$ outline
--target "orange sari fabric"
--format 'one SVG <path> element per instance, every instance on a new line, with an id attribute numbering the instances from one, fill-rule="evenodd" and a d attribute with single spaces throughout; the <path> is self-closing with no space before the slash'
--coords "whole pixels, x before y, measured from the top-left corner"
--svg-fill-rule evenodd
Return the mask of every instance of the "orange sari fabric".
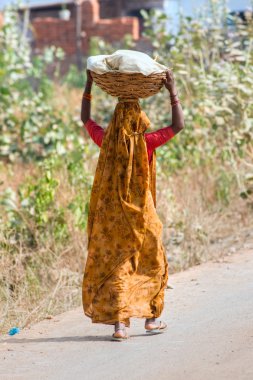
<path id="1" fill-rule="evenodd" d="M 113 117 L 105 133 L 102 144 L 94 179 L 90 200 L 88 222 L 88 255 L 83 278 L 82 295 L 84 313 L 95 323 L 113 324 L 118 321 L 123 322 L 130 327 L 130 317 L 148 318 L 157 317 L 162 313 L 164 305 L 164 291 L 168 278 L 168 265 L 162 241 L 162 224 L 156 212 L 155 205 L 155 170 L 156 158 L 154 153 L 149 166 L 144 133 L 151 123 L 140 107 L 138 100 L 119 101 L 115 109 Z"/>

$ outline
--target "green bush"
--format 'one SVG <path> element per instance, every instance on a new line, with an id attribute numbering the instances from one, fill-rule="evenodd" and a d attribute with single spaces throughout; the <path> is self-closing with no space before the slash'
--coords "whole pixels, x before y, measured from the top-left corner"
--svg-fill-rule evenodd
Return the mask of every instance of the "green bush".
<path id="1" fill-rule="evenodd" d="M 19 27 L 18 13 L 12 7 L 5 11 L 6 25 L 0 31 L 0 159 L 1 185 L 0 200 L 0 247 L 1 253 L 0 304 L 7 304 L 2 320 L 9 326 L 19 318 L 24 326 L 28 320 L 35 320 L 35 313 L 53 313 L 80 304 L 79 293 L 82 261 L 85 251 L 85 233 L 89 198 L 95 166 L 99 151 L 93 142 L 80 136 L 79 103 L 75 109 L 75 98 L 81 103 L 81 91 L 85 78 L 85 71 L 80 72 L 72 65 L 66 76 L 60 80 L 59 75 L 63 52 L 55 47 L 49 48 L 41 55 L 32 56 L 28 42 Z M 174 260 L 170 268 L 183 268 L 200 261 L 216 237 L 212 227 L 213 220 L 221 234 L 225 218 L 224 213 L 218 226 L 219 214 L 224 212 L 234 197 L 251 210 L 253 189 L 252 153 L 253 117 L 253 24 L 250 18 L 246 24 L 228 14 L 224 1 L 210 0 L 203 11 L 193 18 L 181 15 L 178 35 L 170 34 L 165 27 L 166 15 L 158 11 L 144 12 L 146 38 L 150 43 L 152 53 L 160 62 L 173 68 L 185 117 L 185 129 L 169 143 L 159 148 L 157 152 L 158 194 L 161 200 L 159 211 L 164 222 L 172 231 L 172 238 L 164 236 Z M 168 94 L 164 89 L 154 97 L 141 100 L 142 107 L 148 115 L 155 130 L 171 123 L 171 113 Z M 94 85 L 92 108 L 92 116 L 100 125 L 107 126 L 117 100 L 109 97 Z M 90 54 L 109 54 L 116 48 L 136 48 L 128 35 L 122 45 L 113 46 L 96 37 L 91 40 Z M 69 98 L 76 87 L 74 99 L 69 107 L 57 104 L 54 94 L 67 91 Z M 55 69 L 53 78 L 47 77 L 48 65 L 54 64 Z M 24 315 L 18 311 L 28 305 Z M 245 210 L 241 214 L 244 221 L 247 214 Z"/>
<path id="2" fill-rule="evenodd" d="M 20 28 L 19 16 L 15 10 L 11 8 L 5 12 L 5 25 L 0 31 L 0 147 L 0 158 L 15 161 L 19 159 L 26 161 L 32 161 L 46 157 L 56 150 L 59 155 L 64 154 L 70 144 L 74 139 L 77 145 L 80 141 L 73 133 L 73 129 L 77 129 L 78 123 L 68 114 L 65 120 L 63 113 L 54 108 L 52 104 L 52 98 L 54 82 L 48 77 L 47 72 L 48 65 L 56 62 L 54 74 L 58 73 L 58 63 L 64 56 L 62 51 L 53 47 L 46 49 L 43 55 L 32 57 L 29 44 Z"/>
<path id="3" fill-rule="evenodd" d="M 225 6 L 225 2 L 210 0 L 197 17 L 181 17 L 179 33 L 175 36 L 167 32 L 164 23 L 166 16 L 156 11 L 152 11 L 150 15 L 143 11 L 146 28 L 146 35 L 154 46 L 154 56 L 158 56 L 161 63 L 173 68 L 178 86 L 184 112 L 186 129 L 172 145 L 170 151 L 165 147 L 160 150 L 161 163 L 166 159 L 177 167 L 187 164 L 198 165 L 209 160 L 217 159 L 223 162 L 229 162 L 232 158 L 245 155 L 247 148 L 252 143 L 253 123 L 253 104 L 251 100 L 253 93 L 253 47 L 252 43 L 253 31 L 253 20 L 249 19 L 247 25 L 235 16 L 231 16 Z M 164 94 L 159 94 L 156 98 L 147 100 L 147 106 L 157 109 L 165 108 Z M 156 118 L 157 124 L 166 123 L 165 112 L 161 112 Z"/>

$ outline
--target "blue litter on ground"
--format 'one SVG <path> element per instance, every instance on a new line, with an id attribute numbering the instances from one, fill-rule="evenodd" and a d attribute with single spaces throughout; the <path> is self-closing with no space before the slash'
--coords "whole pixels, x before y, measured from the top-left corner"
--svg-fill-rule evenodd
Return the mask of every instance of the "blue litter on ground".
<path id="1" fill-rule="evenodd" d="M 20 332 L 20 328 L 16 327 L 14 327 L 10 329 L 8 333 L 10 336 L 14 335 Z"/>

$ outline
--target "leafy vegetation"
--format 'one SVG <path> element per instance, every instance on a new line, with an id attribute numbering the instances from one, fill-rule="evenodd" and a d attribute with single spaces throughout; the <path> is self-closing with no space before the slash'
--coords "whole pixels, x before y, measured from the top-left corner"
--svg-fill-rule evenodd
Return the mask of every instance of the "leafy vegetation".
<path id="1" fill-rule="evenodd" d="M 44 316 L 64 310 L 80 303 L 80 284 L 86 249 L 86 228 L 89 194 L 99 150 L 81 130 L 82 126 L 79 119 L 81 95 L 85 74 L 72 66 L 64 77 L 60 78 L 60 64 L 64 56 L 62 51 L 53 47 L 47 49 L 40 56 L 32 56 L 24 31 L 20 31 L 16 10 L 10 9 L 5 12 L 6 23 L 0 31 L 0 168 L 1 175 L 0 190 L 0 288 L 1 324 L 5 329 L 15 321 L 23 326 Z M 171 271 L 180 270 L 217 254 L 212 249 L 220 239 L 246 227 L 250 219 L 253 202 L 253 149 L 252 144 L 253 124 L 253 21 L 249 18 L 246 23 L 228 13 L 222 1 L 209 0 L 203 11 L 194 19 L 181 15 L 178 35 L 169 34 L 165 27 L 166 16 L 160 12 L 143 13 L 146 39 L 150 41 L 150 49 L 160 62 L 173 68 L 185 117 L 185 130 L 158 150 L 158 212 L 164 223 L 164 242 L 167 249 Z M 156 96 L 141 101 L 155 129 L 170 124 L 168 95 L 164 90 Z M 94 87 L 93 118 L 102 125 L 107 125 L 116 102 Z M 109 53 L 120 46 L 112 46 L 93 37 L 90 54 Z M 133 41 L 127 36 L 122 47 L 134 48 Z M 47 73 L 49 65 L 53 73 L 50 78 Z"/>

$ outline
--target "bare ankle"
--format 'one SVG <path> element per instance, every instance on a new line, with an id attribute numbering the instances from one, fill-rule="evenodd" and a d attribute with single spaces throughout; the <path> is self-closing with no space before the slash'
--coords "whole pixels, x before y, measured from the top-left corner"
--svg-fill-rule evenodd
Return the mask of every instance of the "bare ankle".
<path id="1" fill-rule="evenodd" d="M 115 325 L 115 331 L 122 330 L 126 329 L 125 328 L 125 324 L 122 322 L 116 322 Z"/>
<path id="2" fill-rule="evenodd" d="M 146 323 L 152 323 L 156 322 L 156 318 L 154 317 L 150 318 L 146 318 Z"/>

